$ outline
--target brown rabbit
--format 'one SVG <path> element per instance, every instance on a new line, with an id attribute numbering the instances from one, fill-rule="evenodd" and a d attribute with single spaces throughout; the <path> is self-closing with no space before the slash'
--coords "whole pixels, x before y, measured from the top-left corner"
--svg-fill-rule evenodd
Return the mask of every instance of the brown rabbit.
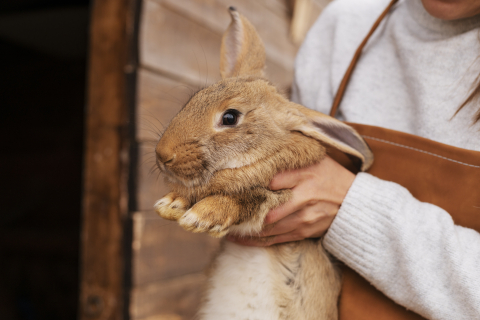
<path id="1" fill-rule="evenodd" d="M 184 228 L 193 232 L 206 232 L 215 237 L 222 237 L 228 233 L 239 235 L 254 235 L 261 231 L 265 217 L 270 210 L 287 201 L 291 194 L 290 190 L 272 191 L 267 188 L 275 173 L 316 164 L 326 156 L 326 146 L 335 148 L 358 160 L 361 170 L 367 169 L 373 161 L 372 153 L 362 138 L 350 127 L 328 116 L 288 101 L 264 78 L 265 54 L 262 42 L 250 22 L 231 7 L 232 22 L 222 38 L 220 69 L 223 80 L 196 93 L 170 123 L 156 147 L 157 165 L 164 174 L 172 191 L 155 204 L 156 212 L 164 218 L 177 221 Z M 225 241 L 210 271 L 209 283 L 198 318 L 207 320 L 218 319 L 258 320 L 297 319 L 306 320 L 337 319 L 337 303 L 340 287 L 340 273 L 330 261 L 319 240 L 307 239 L 302 241 L 263 248 L 241 246 Z"/>

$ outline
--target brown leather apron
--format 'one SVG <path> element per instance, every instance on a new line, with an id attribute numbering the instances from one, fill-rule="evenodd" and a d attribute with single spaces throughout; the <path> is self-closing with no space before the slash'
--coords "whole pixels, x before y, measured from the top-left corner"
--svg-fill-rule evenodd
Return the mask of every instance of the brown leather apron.
<path id="1" fill-rule="evenodd" d="M 383 128 L 353 123 L 348 123 L 362 135 L 372 149 L 375 159 L 373 166 L 367 171 L 371 174 L 382 179 L 395 182 L 407 188 L 418 200 L 436 205 L 447 211 L 452 217 L 456 224 L 473 229 L 480 233 L 480 152 L 458 148 L 413 135 Z M 339 320 L 391 320 L 424 319 L 420 316 L 395 303 L 371 285 L 353 270 L 345 266 L 343 283 L 339 306 Z M 375 23 L 367 36 L 359 47 L 341 83 L 331 110 L 331 116 L 335 115 L 352 72 L 364 46 L 369 38 L 397 0 L 393 0 Z"/>

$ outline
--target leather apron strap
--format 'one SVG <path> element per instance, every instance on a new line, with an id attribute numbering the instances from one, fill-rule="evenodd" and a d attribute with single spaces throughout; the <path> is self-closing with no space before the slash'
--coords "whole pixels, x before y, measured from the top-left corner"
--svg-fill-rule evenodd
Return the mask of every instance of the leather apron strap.
<path id="1" fill-rule="evenodd" d="M 357 49 L 351 62 L 341 82 L 330 111 L 330 116 L 335 117 L 335 115 L 343 97 L 344 93 L 354 69 L 359 59 L 363 49 L 366 44 L 371 36 L 377 28 L 381 22 L 388 13 L 392 7 L 399 0 L 392 0 L 385 10 L 382 13 L 376 21 L 367 35 Z"/>

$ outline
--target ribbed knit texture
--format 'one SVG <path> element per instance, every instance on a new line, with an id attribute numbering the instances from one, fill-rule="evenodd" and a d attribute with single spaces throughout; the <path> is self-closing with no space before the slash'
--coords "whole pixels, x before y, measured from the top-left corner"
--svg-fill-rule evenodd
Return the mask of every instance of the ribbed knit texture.
<path id="1" fill-rule="evenodd" d="M 407 190 L 393 183 L 381 180 L 368 174 L 361 173 L 357 177 L 324 240 L 326 249 L 359 273 L 388 296 L 399 303 L 429 319 L 480 319 L 480 234 L 473 230 L 454 225 L 450 216 L 440 208 L 414 199 Z"/>
<path id="2" fill-rule="evenodd" d="M 480 234 L 473 230 L 454 225 L 449 214 L 436 206 L 418 201 L 403 187 L 363 173 L 357 176 L 324 240 L 326 249 L 359 273 L 393 300 L 429 319 L 480 319 Z M 450 22 L 437 19 L 427 13 L 419 0 L 404 0 L 399 3 L 373 36 L 358 64 L 340 107 L 339 118 L 348 121 L 384 127 L 410 133 L 462 148 L 480 151 L 480 123 L 472 125 L 473 116 L 479 107 L 479 103 L 466 106 L 456 117 L 452 117 L 458 107 L 467 97 L 480 70 L 479 17 Z M 326 8 L 309 33 L 297 57 L 293 99 L 306 106 L 328 114 L 335 93 L 355 50 L 389 0 L 336 0 Z M 471 192 L 480 192 L 480 188 Z"/>

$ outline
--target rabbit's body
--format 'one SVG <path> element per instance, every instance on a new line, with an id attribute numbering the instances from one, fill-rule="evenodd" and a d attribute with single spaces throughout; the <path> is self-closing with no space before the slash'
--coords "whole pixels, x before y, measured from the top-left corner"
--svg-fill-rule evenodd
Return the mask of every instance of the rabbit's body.
<path id="1" fill-rule="evenodd" d="M 223 320 L 227 319 L 236 320 L 278 320 L 282 319 L 301 320 L 337 319 L 337 313 L 336 304 L 340 288 L 340 277 L 337 269 L 333 266 L 319 241 L 311 239 L 293 243 L 281 244 L 270 247 L 246 247 L 228 242 L 224 243 L 221 252 L 216 259 L 210 273 L 208 286 L 199 315 L 199 319 L 212 320 Z"/>
<path id="2" fill-rule="evenodd" d="M 223 80 L 196 93 L 172 121 L 158 143 L 156 149 L 157 163 L 172 191 L 155 204 L 156 212 L 164 218 L 177 221 L 184 228 L 193 232 L 206 232 L 215 237 L 221 237 L 229 233 L 244 236 L 256 235 L 262 230 L 265 217 L 270 210 L 288 201 L 291 195 L 291 190 L 272 191 L 267 188 L 274 175 L 282 171 L 310 166 L 322 160 L 327 152 L 324 144 L 338 149 L 361 162 L 361 170 L 368 168 L 373 159 L 368 146 L 353 129 L 332 118 L 289 101 L 276 90 L 263 76 L 265 55 L 262 43 L 251 24 L 231 8 L 232 22 L 222 42 L 221 69 Z M 340 288 L 340 275 L 328 257 L 319 240 L 306 239 L 295 243 L 280 244 L 264 248 L 244 247 L 225 242 L 211 269 L 208 285 L 199 317 L 203 320 L 281 320 L 337 319 L 337 300 Z"/>

